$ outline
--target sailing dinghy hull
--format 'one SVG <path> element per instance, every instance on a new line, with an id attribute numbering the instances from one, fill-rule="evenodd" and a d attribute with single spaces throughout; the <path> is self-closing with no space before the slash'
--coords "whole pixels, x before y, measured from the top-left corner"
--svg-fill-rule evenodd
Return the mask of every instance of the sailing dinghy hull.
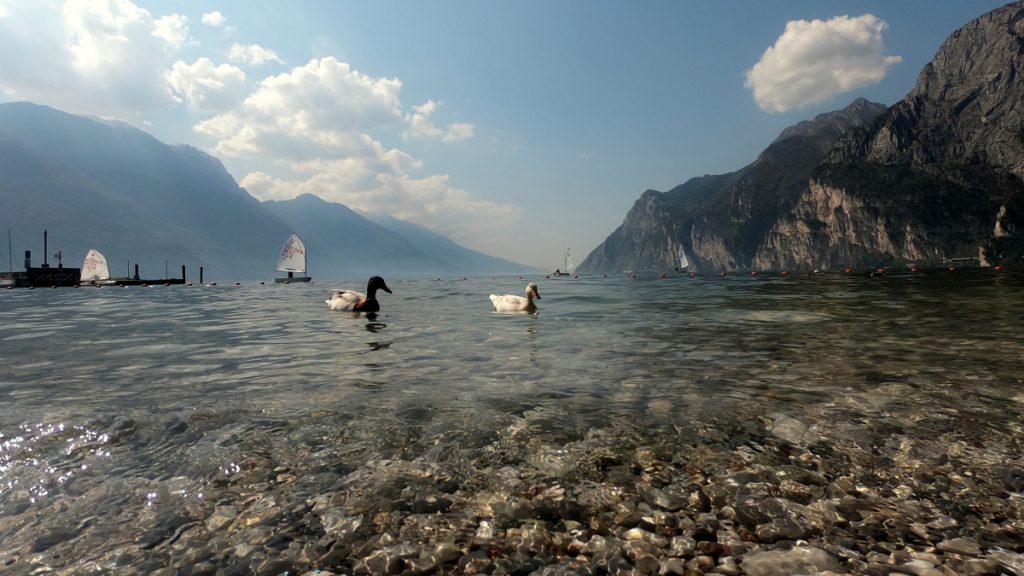
<path id="1" fill-rule="evenodd" d="M 279 284 L 302 283 L 307 283 L 311 281 L 311 277 L 306 275 L 307 265 L 307 260 L 306 249 L 304 245 L 297 235 L 292 234 L 286 242 L 283 248 L 277 263 L 276 270 L 282 272 L 287 272 L 287 277 L 276 277 L 274 282 Z M 302 273 L 303 277 L 295 276 L 295 273 Z"/>

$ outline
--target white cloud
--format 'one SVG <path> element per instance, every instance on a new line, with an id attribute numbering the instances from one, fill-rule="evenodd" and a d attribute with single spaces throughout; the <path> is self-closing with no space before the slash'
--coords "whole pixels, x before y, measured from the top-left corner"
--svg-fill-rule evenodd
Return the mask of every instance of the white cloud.
<path id="1" fill-rule="evenodd" d="M 233 43 L 228 52 L 228 59 L 234 62 L 240 62 L 252 65 L 261 65 L 267 62 L 272 61 L 284 64 L 282 59 L 273 51 L 255 44 L 244 45 Z"/>
<path id="2" fill-rule="evenodd" d="M 836 95 L 881 81 L 891 67 L 903 59 L 899 56 L 886 56 L 882 34 L 888 27 L 885 22 L 870 13 L 858 17 L 838 16 L 828 20 L 800 20 L 787 22 L 785 31 L 746 74 L 745 86 L 752 90 L 755 100 L 762 109 L 772 112 L 781 112 L 825 101 Z"/>
<path id="3" fill-rule="evenodd" d="M 446 130 L 437 129 L 429 120 L 438 108 L 432 100 L 406 114 L 400 102 L 401 81 L 394 78 L 373 78 L 331 58 L 322 58 L 261 81 L 255 90 L 237 109 L 213 117 L 195 126 L 196 131 L 216 139 L 215 151 L 222 155 L 266 160 L 285 176 L 258 171 L 243 177 L 240 184 L 259 199 L 289 199 L 306 192 L 367 212 L 384 212 L 425 225 L 459 240 L 469 241 L 519 219 L 519 206 L 474 199 L 470 193 L 452 184 L 448 175 L 422 175 L 424 164 L 403 150 L 387 147 L 372 135 L 416 133 L 418 137 L 459 139 L 472 136 L 472 125 L 455 123 Z"/>
<path id="4" fill-rule="evenodd" d="M 396 79 L 373 78 L 351 69 L 349 65 L 331 58 L 313 59 L 305 65 L 263 80 L 237 111 L 212 118 L 197 125 L 196 130 L 217 139 L 216 151 L 225 155 L 284 157 L 294 159 L 315 157 L 318 150 L 335 155 L 357 152 L 364 147 L 363 134 L 392 127 L 401 122 L 402 112 L 399 97 L 401 82 Z"/>
<path id="5" fill-rule="evenodd" d="M 175 48 L 179 48 L 189 39 L 189 30 L 187 26 L 187 20 L 184 16 L 175 14 L 162 17 L 154 21 L 154 28 L 152 35 L 165 41 L 171 46 Z"/>
<path id="6" fill-rule="evenodd" d="M 127 0 L 69 0 L 62 4 L 54 2 L 9 3 L 10 16 L 0 20 L 0 53 L 18 56 L 6 59 L 0 70 L 0 89 L 12 98 L 29 100 L 80 113 L 89 113 L 120 118 L 175 105 L 175 101 L 164 77 L 164 71 L 174 59 L 175 43 L 187 37 L 187 31 L 182 37 L 184 18 L 173 16 L 154 19 L 150 13 Z"/>
<path id="7" fill-rule="evenodd" d="M 221 12 L 217 11 L 206 13 L 203 14 L 201 20 L 202 24 L 213 27 L 221 27 L 227 22 L 227 18 L 223 16 Z"/>
<path id="8" fill-rule="evenodd" d="M 413 107 L 413 112 L 407 116 L 408 126 L 402 136 L 407 139 L 420 138 L 439 139 L 449 143 L 474 137 L 475 128 L 472 124 L 464 123 L 449 124 L 447 129 L 443 130 L 437 127 L 430 118 L 439 107 L 436 102 L 428 100 L 424 105 Z"/>
<path id="9" fill-rule="evenodd" d="M 475 128 L 473 124 L 467 123 L 454 123 L 448 125 L 445 133 L 442 139 L 446 142 L 451 142 L 468 139 L 472 138 L 475 134 Z"/>
<path id="10" fill-rule="evenodd" d="M 246 88 L 246 76 L 242 70 L 229 64 L 216 65 L 207 58 L 201 58 L 190 65 L 178 60 L 166 74 L 167 80 L 176 96 L 194 110 L 220 112 L 233 107 L 243 100 Z"/>

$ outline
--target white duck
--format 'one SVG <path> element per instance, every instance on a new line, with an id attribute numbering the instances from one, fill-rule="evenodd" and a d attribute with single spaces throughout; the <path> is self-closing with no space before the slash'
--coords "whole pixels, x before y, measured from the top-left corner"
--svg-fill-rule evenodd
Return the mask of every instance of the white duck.
<path id="1" fill-rule="evenodd" d="M 366 295 L 352 290 L 339 289 L 333 290 L 331 299 L 324 301 L 328 304 L 330 311 L 376 312 L 380 310 L 380 306 L 376 298 L 378 288 L 388 293 L 392 293 L 382 278 L 378 276 L 372 276 L 368 282 Z"/>
<path id="2" fill-rule="evenodd" d="M 526 297 L 511 295 L 499 295 L 491 294 L 490 297 L 495 311 L 502 312 L 535 312 L 537 308 L 533 301 L 535 297 L 537 300 L 541 299 L 536 284 L 531 282 L 526 288 Z"/>

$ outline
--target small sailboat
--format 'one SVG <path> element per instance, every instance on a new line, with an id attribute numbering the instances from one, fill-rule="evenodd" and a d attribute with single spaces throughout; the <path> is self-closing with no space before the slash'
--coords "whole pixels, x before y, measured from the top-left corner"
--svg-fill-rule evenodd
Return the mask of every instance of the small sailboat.
<path id="1" fill-rule="evenodd" d="M 677 267 L 677 272 L 684 272 L 688 271 L 689 263 L 685 252 L 680 251 L 680 261 L 678 269 Z"/>
<path id="2" fill-rule="evenodd" d="M 82 266 L 78 285 L 93 286 L 139 286 L 185 284 L 185 268 L 183 264 L 181 278 L 166 278 L 145 279 L 139 277 L 139 265 L 135 263 L 135 273 L 132 277 L 125 276 L 111 277 L 109 270 L 108 263 L 104 255 L 95 249 L 90 249 L 86 256 Z"/>
<path id="3" fill-rule="evenodd" d="M 108 264 L 104 255 L 95 249 L 90 249 L 86 256 L 81 269 L 80 279 L 79 281 L 80 285 L 107 285 L 115 283 L 111 279 Z"/>
<path id="4" fill-rule="evenodd" d="M 311 278 L 306 275 L 307 267 L 307 256 L 306 249 L 303 243 L 296 234 L 292 234 L 288 239 L 282 250 L 276 266 L 277 271 L 287 272 L 287 277 L 275 277 L 275 283 L 310 282 Z M 296 272 L 302 273 L 302 276 L 295 276 Z"/>
<path id="5" fill-rule="evenodd" d="M 567 245 L 564 256 L 564 269 L 556 269 L 552 276 L 570 276 L 573 274 L 576 267 L 571 255 L 570 247 Z"/>

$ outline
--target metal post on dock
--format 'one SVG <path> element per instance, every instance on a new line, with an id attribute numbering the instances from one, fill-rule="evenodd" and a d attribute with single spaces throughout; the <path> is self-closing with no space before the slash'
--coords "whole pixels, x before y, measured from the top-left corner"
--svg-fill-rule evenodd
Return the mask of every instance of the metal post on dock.
<path id="1" fill-rule="evenodd" d="M 185 265 L 181 265 L 181 277 L 183 282 L 185 282 L 186 278 L 186 267 Z"/>
<path id="2" fill-rule="evenodd" d="M 199 284 L 202 285 L 203 283 L 204 267 L 200 266 L 199 280 Z"/>

